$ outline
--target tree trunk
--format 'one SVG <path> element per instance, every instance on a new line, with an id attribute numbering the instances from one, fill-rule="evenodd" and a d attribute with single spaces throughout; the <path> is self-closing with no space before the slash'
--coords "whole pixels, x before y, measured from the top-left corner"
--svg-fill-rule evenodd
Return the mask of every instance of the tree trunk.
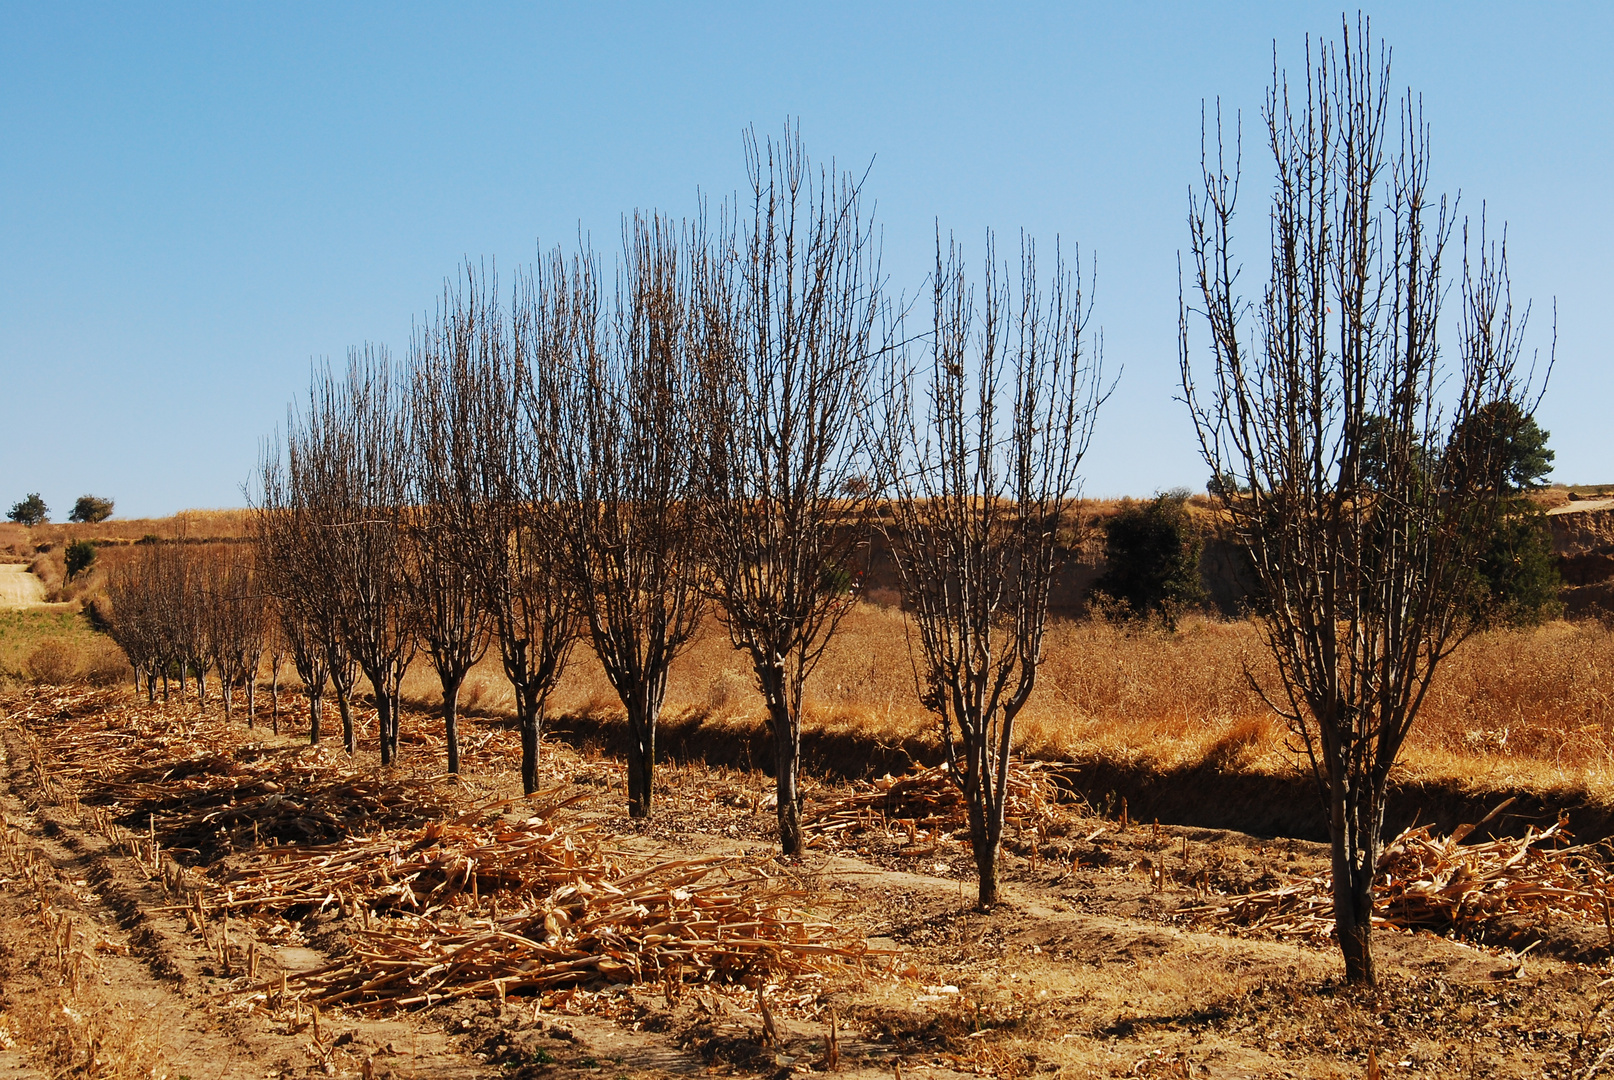
<path id="1" fill-rule="evenodd" d="M 768 712 L 769 725 L 774 739 L 777 813 L 781 851 L 786 856 L 799 855 L 803 849 L 801 826 L 802 799 L 799 787 L 800 735 L 799 719 L 791 715 L 790 702 L 784 668 L 765 659 L 754 665 Z"/>
<path id="2" fill-rule="evenodd" d="M 981 911 L 989 911 L 999 900 L 998 859 L 1001 836 L 1001 826 L 994 830 L 992 822 L 1000 816 L 993 813 L 991 784 L 977 771 L 979 766 L 972 764 L 966 783 L 966 794 L 972 853 L 979 875 L 978 906 Z"/>
<path id="3" fill-rule="evenodd" d="M 997 854 L 997 846 L 984 837 L 978 837 L 972 826 L 972 845 L 979 878 L 978 905 L 981 911 L 988 911 L 995 906 L 999 898 Z"/>
<path id="4" fill-rule="evenodd" d="M 271 709 L 272 729 L 274 734 L 279 735 L 278 720 L 278 684 L 281 661 L 277 659 L 272 663 L 271 678 Z"/>
<path id="5" fill-rule="evenodd" d="M 779 835 L 782 854 L 788 856 L 800 855 L 804 846 L 801 824 L 801 797 L 798 785 L 799 753 L 799 740 L 791 740 L 789 732 L 781 732 L 776 724 L 774 732 L 776 755 L 776 792 Z"/>
<path id="6" fill-rule="evenodd" d="M 309 694 L 310 718 L 310 745 L 317 745 L 319 741 L 321 732 L 322 707 L 323 693 L 317 690 Z"/>
<path id="7" fill-rule="evenodd" d="M 156 696 L 155 670 L 152 668 L 148 668 L 146 674 L 145 680 L 148 699 L 148 704 L 155 704 Z"/>
<path id="8" fill-rule="evenodd" d="M 523 691 L 518 691 L 517 695 L 522 751 L 521 774 L 524 794 L 531 795 L 538 790 L 538 767 L 542 720 L 541 704 L 536 695 Z"/>
<path id="9" fill-rule="evenodd" d="M 163 691 L 163 700 L 165 704 L 168 702 L 170 694 L 170 681 L 166 664 L 163 669 L 162 679 Z"/>
<path id="10" fill-rule="evenodd" d="M 398 740 L 401 723 L 401 674 L 400 683 L 394 686 L 390 694 L 389 735 L 394 761 L 398 756 Z"/>
<path id="11" fill-rule="evenodd" d="M 255 725 L 255 698 L 256 674 L 248 675 L 245 687 L 247 726 L 252 729 Z"/>
<path id="12" fill-rule="evenodd" d="M 629 752 L 628 769 L 628 811 L 631 818 L 648 818 L 652 806 L 655 739 L 660 702 L 646 700 L 628 705 Z"/>
<path id="13" fill-rule="evenodd" d="M 1334 897 L 1336 930 L 1346 969 L 1347 983 L 1376 986 L 1376 972 L 1371 945 L 1371 912 L 1372 902 L 1371 875 L 1354 874 L 1348 864 L 1342 874 L 1340 861 L 1336 856 Z M 1365 884 L 1358 879 L 1364 876 L 1370 878 Z"/>
<path id="14" fill-rule="evenodd" d="M 1329 795 L 1332 883 L 1337 938 L 1345 964 L 1347 983 L 1369 986 L 1376 986 L 1376 973 L 1371 944 L 1371 922 L 1374 883 L 1382 835 L 1382 793 L 1373 790 L 1369 778 L 1359 778 L 1354 789 L 1347 779 L 1343 762 L 1331 774 Z"/>
<path id="15" fill-rule="evenodd" d="M 198 695 L 199 711 L 205 713 L 206 709 L 206 686 L 205 669 L 199 669 L 196 675 L 196 683 Z"/>
<path id="16" fill-rule="evenodd" d="M 442 713 L 445 725 L 445 736 L 447 747 L 447 771 L 451 774 L 458 774 L 460 770 L 460 751 L 457 733 L 457 699 L 462 679 L 451 676 L 443 680 L 443 694 Z"/>
<path id="17" fill-rule="evenodd" d="M 392 700 L 388 693 L 376 688 L 374 700 L 378 716 L 378 732 L 382 767 L 390 766 L 393 762 L 394 756 L 393 744 L 390 736 L 390 726 L 392 722 Z"/>
<path id="18" fill-rule="evenodd" d="M 344 747 L 351 757 L 356 754 L 356 733 L 352 715 L 352 707 L 350 697 L 350 691 L 338 688 L 337 693 L 338 705 L 342 723 Z"/>

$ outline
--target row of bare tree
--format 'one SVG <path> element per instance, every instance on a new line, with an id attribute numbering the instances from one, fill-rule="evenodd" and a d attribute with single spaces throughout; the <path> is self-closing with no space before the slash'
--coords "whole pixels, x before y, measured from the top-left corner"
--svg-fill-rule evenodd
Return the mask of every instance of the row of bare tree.
<path id="1" fill-rule="evenodd" d="M 654 214 L 631 218 L 611 281 L 593 251 L 551 254 L 501 298 L 494 275 L 469 269 L 415 336 L 405 365 L 370 347 L 351 354 L 345 375 L 317 372 L 306 410 L 293 413 L 284 450 L 264 456 L 259 568 L 287 626 L 306 631 L 306 655 L 369 678 L 381 716 L 383 761 L 396 754 L 397 682 L 417 649 L 428 653 L 440 675 L 453 764 L 456 688 L 491 640 L 517 693 L 526 790 L 533 790 L 545 704 L 576 641 L 586 634 L 628 716 L 630 814 L 651 812 L 657 722 L 671 664 L 709 611 L 750 659 L 774 738 L 781 848 L 801 850 L 798 769 L 804 684 L 855 597 L 856 560 L 872 529 L 882 529 L 901 574 L 919 697 L 938 716 L 953 774 L 967 798 L 983 907 L 993 904 L 1013 722 L 1035 686 L 1050 585 L 1094 417 L 1106 394 L 1079 280 L 1057 255 L 1045 276 L 1027 240 L 1015 274 L 988 245 L 978 298 L 957 248 L 938 239 L 929 333 L 905 337 L 901 304 L 888 304 L 871 222 L 854 178 L 811 167 L 792 132 L 781 143 L 748 141 L 751 202 L 680 227 Z M 1268 221 L 1271 261 L 1254 300 L 1243 297 L 1234 225 L 1241 161 L 1208 124 L 1203 177 L 1190 205 L 1191 275 L 1181 306 L 1181 381 L 1202 448 L 1262 587 L 1257 608 L 1279 676 L 1258 689 L 1289 723 L 1313 768 L 1332 832 L 1336 921 L 1349 979 L 1372 982 L 1371 909 L 1389 775 L 1438 665 L 1477 625 L 1465 595 L 1500 506 L 1505 457 L 1485 440 L 1453 450 L 1456 435 L 1500 408 L 1528 415 L 1538 400 L 1500 249 L 1464 229 L 1460 281 L 1449 280 L 1455 208 L 1429 188 L 1429 141 L 1417 97 L 1390 93 L 1388 57 L 1364 21 L 1308 56 L 1302 87 L 1276 69 L 1263 116 L 1276 179 Z M 1462 305 L 1454 330 L 1441 311 L 1452 294 Z"/>
<path id="2" fill-rule="evenodd" d="M 115 568 L 106 587 L 110 604 L 109 632 L 124 652 L 134 670 L 137 690 L 143 683 L 150 701 L 155 701 L 159 685 L 166 701 L 174 679 L 181 694 L 186 692 L 188 679 L 194 682 L 199 706 L 206 707 L 208 672 L 216 672 L 226 716 L 232 711 L 236 689 L 243 691 L 248 726 L 255 724 L 257 683 L 266 655 L 272 672 L 273 714 L 278 731 L 278 682 L 286 649 L 274 617 L 274 603 L 261 592 L 251 549 L 204 547 L 159 542 L 143 545 L 138 557 Z"/>
<path id="3" fill-rule="evenodd" d="M 594 251 L 552 252 L 503 294 L 493 273 L 469 267 L 414 335 L 404 363 L 373 347 L 351 351 L 345 371 L 316 370 L 307 406 L 291 412 L 284 446 L 265 453 L 261 474 L 259 567 L 306 683 L 347 663 L 369 680 L 380 719 L 382 762 L 397 755 L 397 685 L 416 652 L 428 655 L 441 680 L 450 769 L 458 769 L 456 698 L 468 670 L 494 645 L 516 695 L 525 790 L 534 791 L 545 707 L 575 643 L 586 635 L 627 716 L 630 815 L 651 813 L 657 728 L 671 666 L 710 612 L 750 661 L 773 735 L 781 849 L 801 851 L 799 769 L 804 685 L 850 605 L 880 497 L 900 508 L 886 526 L 919 624 L 921 693 L 943 717 L 952 764 L 969 799 L 983 903 L 993 903 L 1013 721 L 1033 687 L 1055 556 L 1100 395 L 1080 287 L 1059 257 L 1042 278 L 1029 240 L 1016 275 L 987 248 L 983 304 L 978 306 L 960 253 L 939 247 L 930 356 L 918 364 L 886 300 L 871 221 L 854 178 L 812 165 L 792 132 L 781 142 L 748 140 L 751 205 L 687 225 L 643 213 L 625 222 L 620 260 L 608 280 Z"/>

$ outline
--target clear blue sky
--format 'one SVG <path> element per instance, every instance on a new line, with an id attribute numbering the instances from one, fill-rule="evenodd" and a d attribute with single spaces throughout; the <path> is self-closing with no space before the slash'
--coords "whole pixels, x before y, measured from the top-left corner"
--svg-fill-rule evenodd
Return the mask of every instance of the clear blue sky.
<path id="1" fill-rule="evenodd" d="M 583 230 L 609 249 L 622 213 L 641 206 L 687 215 L 700 189 L 722 196 L 744 183 L 741 129 L 798 117 L 811 152 L 870 172 L 892 286 L 913 293 L 924 283 L 937 219 L 977 252 L 984 227 L 1076 243 L 1099 263 L 1095 306 L 1111 368 L 1126 367 L 1085 466 L 1089 495 L 1138 494 L 1206 479 L 1175 395 L 1176 268 L 1189 184 L 1196 178 L 1201 100 L 1218 97 L 1255 120 L 1276 39 L 1281 59 L 1297 67 L 1306 31 L 1337 34 L 1341 8 L 1324 4 L 885 5 L 853 4 L 616 5 L 0 4 L 0 504 L 39 489 L 59 520 L 84 491 L 114 497 L 121 517 L 239 504 L 260 444 L 306 385 L 310 362 L 369 339 L 403 349 L 411 324 L 466 255 L 510 267 Z M 1422 91 L 1434 133 L 1436 183 L 1510 224 L 1515 295 L 1536 299 L 1535 341 L 1547 344 L 1554 297 L 1559 311 L 1558 367 L 1542 412 L 1564 482 L 1614 482 L 1609 424 L 1614 385 L 1614 4 L 1394 4 L 1368 13 L 1394 50 L 1396 80 Z M 1248 233 L 1263 237 L 1264 172 L 1247 188 Z"/>

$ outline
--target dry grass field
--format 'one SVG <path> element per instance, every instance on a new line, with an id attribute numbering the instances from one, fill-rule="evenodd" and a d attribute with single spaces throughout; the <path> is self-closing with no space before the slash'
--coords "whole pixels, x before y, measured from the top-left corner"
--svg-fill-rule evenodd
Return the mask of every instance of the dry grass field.
<path id="1" fill-rule="evenodd" d="M 1300 763 L 1282 726 L 1251 688 L 1245 673 L 1267 680 L 1273 676 L 1256 627 L 1247 622 L 1192 616 L 1171 633 L 1159 625 L 1100 620 L 1057 622 L 1051 627 L 1038 685 L 1019 722 L 1019 752 L 1042 759 L 1102 762 L 1134 772 L 1168 773 L 1203 765 L 1241 773 L 1293 775 Z M 1533 629 L 1488 631 L 1467 641 L 1442 667 L 1403 758 L 1402 775 L 1411 781 L 1456 783 L 1475 790 L 1580 788 L 1601 801 L 1614 801 L 1614 629 L 1594 621 L 1556 621 Z M 862 604 L 849 615 L 809 684 L 809 734 L 858 747 L 934 744 L 933 718 L 917 705 L 904 618 L 897 609 Z M 668 691 L 667 718 L 697 721 L 713 743 L 726 733 L 761 732 L 765 720 L 747 663 L 716 622 L 710 622 L 675 667 Z M 617 714 L 616 697 L 584 644 L 553 699 L 552 713 L 604 719 Z M 485 659 L 469 679 L 461 701 L 474 710 L 509 713 L 514 706 L 495 659 Z M 404 690 L 421 705 L 436 700 L 435 679 L 426 666 L 412 670 Z"/>

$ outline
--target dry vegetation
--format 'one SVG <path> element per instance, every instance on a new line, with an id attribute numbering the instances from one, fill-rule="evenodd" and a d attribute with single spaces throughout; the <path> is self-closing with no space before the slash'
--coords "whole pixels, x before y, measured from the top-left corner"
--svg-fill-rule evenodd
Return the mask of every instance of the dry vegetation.
<path id="1" fill-rule="evenodd" d="M 1053 760 L 1105 760 L 1161 772 L 1207 762 L 1242 771 L 1291 772 L 1297 764 L 1281 726 L 1248 685 L 1246 668 L 1263 677 L 1270 661 L 1251 623 L 1192 616 L 1171 632 L 1156 624 L 1101 620 L 1057 621 L 1050 627 L 1042 675 L 1019 724 L 1019 749 L 1026 755 Z M 1557 622 L 1531 629 L 1491 631 L 1469 640 L 1441 669 L 1402 763 L 1407 774 L 1544 787 L 1583 785 L 1614 798 L 1614 704 L 1606 688 L 1614 663 L 1614 630 L 1595 621 Z M 807 687 L 807 730 L 822 735 L 851 736 L 865 744 L 928 746 L 934 742 L 934 719 L 917 704 L 902 611 L 864 604 L 850 613 Z M 764 720 L 747 663 L 735 654 L 720 627 L 708 625 L 673 669 L 668 691 L 668 712 L 726 730 L 755 730 Z M 584 647 L 579 649 L 553 700 L 556 713 L 605 718 L 613 713 L 614 695 Z M 481 711 L 507 712 L 514 707 L 497 667 L 485 662 L 468 678 L 461 702 Z M 405 682 L 406 695 L 425 702 L 435 690 L 430 671 L 416 669 Z"/>
<path id="2" fill-rule="evenodd" d="M 770 859 L 768 784 L 757 774 L 687 765 L 664 770 L 659 821 L 628 820 L 617 797 L 626 775 L 618 761 L 556 743 L 544 750 L 541 797 L 522 800 L 514 769 L 518 736 L 506 722 L 466 718 L 464 773 L 445 775 L 446 748 L 429 713 L 405 711 L 401 766 L 379 772 L 374 710 L 360 709 L 360 756 L 303 744 L 295 719 L 279 738 L 178 701 L 151 707 L 124 690 L 36 689 L 6 695 L 0 797 L 0 1023 L 8 1046 L 61 1075 L 260 1078 L 266 1075 L 609 1077 L 842 1073 L 851 1076 L 1363 1076 L 1378 1068 L 1442 1076 L 1582 1076 L 1614 1041 L 1606 1006 L 1607 937 L 1584 879 L 1568 908 L 1588 915 L 1566 929 L 1549 913 L 1491 895 L 1480 929 L 1508 916 L 1509 949 L 1383 928 L 1380 989 L 1346 989 L 1322 919 L 1292 928 L 1223 926 L 1205 907 L 1253 891 L 1314 883 L 1327 864 L 1321 846 L 1133 824 L 1049 797 L 1048 770 L 1016 772 L 1003 903 L 991 916 L 973 912 L 962 890 L 971 867 L 956 792 L 935 772 L 902 784 L 806 785 L 809 852 L 795 863 Z M 1420 873 L 1461 872 L 1462 847 L 1418 834 Z M 580 947 L 576 973 L 521 966 L 524 959 Z M 1474 847 L 1479 886 L 1495 880 L 1505 843 Z M 709 887 L 675 877 L 711 865 L 742 871 Z M 1546 863 L 1603 865 L 1593 850 L 1556 854 L 1538 840 Z"/>

